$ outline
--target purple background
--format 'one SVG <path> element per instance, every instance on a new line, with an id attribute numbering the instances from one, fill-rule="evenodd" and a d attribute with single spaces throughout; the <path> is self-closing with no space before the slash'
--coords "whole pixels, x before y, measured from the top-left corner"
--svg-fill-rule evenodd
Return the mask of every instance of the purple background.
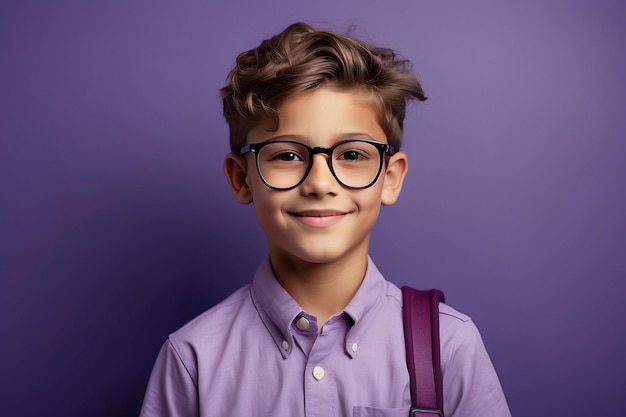
<path id="1" fill-rule="evenodd" d="M 6 416 L 136 416 L 152 364 L 167 334 L 247 282 L 267 249 L 250 207 L 237 205 L 228 191 L 220 166 L 227 149 L 227 133 L 217 93 L 237 54 L 299 19 L 342 30 L 356 24 L 355 34 L 398 51 L 413 61 L 429 99 L 424 105 L 411 106 L 405 130 L 405 148 L 411 163 L 406 187 L 398 205 L 384 209 L 375 231 L 371 252 L 381 270 L 393 283 L 445 289 L 449 303 L 475 318 L 498 371 L 514 416 L 552 416 L 625 415 L 624 379 L 626 343 L 624 294 L 626 273 L 626 78 L 626 7 L 621 1 L 476 2 L 376 1 L 231 1 L 228 5 L 207 1 L 12 1 L 0 5 L 0 102 L 0 410 Z"/>

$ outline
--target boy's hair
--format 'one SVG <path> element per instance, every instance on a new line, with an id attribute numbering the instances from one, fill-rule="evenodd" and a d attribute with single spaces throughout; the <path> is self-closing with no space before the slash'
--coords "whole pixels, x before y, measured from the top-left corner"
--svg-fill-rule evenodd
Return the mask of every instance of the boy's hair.
<path id="1" fill-rule="evenodd" d="M 329 31 L 316 29 L 304 23 L 294 23 L 279 34 L 262 42 L 257 48 L 242 53 L 237 57 L 235 68 L 228 74 L 226 85 L 221 90 L 224 115 L 230 129 L 230 149 L 237 154 L 245 143 L 249 130 L 264 118 L 272 118 L 278 129 L 278 107 L 287 99 L 297 94 L 323 87 L 362 92 L 372 101 L 379 115 L 379 122 L 387 137 L 388 143 L 396 149 L 400 149 L 406 101 L 413 98 L 424 101 L 426 97 L 419 82 L 412 73 L 410 61 L 400 58 L 390 49 L 371 47 L 360 41 Z"/>

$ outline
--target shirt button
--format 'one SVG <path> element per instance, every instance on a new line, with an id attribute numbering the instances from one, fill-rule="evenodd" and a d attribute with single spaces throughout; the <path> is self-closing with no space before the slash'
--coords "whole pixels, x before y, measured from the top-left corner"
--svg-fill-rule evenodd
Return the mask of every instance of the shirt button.
<path id="1" fill-rule="evenodd" d="M 358 349 L 358 345 L 357 343 L 353 343 L 351 347 L 352 351 L 355 353 L 356 353 Z"/>
<path id="2" fill-rule="evenodd" d="M 282 347 L 286 350 L 290 349 L 289 348 L 289 344 L 287 340 L 283 340 L 282 345 Z"/>
<path id="3" fill-rule="evenodd" d="M 296 323 L 296 327 L 301 330 L 306 330 L 308 329 L 310 324 L 308 319 L 304 318 L 306 317 L 301 317 Z"/>
<path id="4" fill-rule="evenodd" d="M 320 366 L 315 366 L 313 369 L 313 375 L 315 379 L 319 381 L 320 380 L 324 377 L 325 373 L 324 369 Z"/>

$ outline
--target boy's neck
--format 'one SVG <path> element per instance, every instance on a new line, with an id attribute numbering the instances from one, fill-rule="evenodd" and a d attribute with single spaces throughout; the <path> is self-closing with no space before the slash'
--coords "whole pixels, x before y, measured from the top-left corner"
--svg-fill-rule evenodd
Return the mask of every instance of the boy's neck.
<path id="1" fill-rule="evenodd" d="M 310 263 L 283 253 L 269 252 L 273 270 L 280 284 L 305 311 L 316 316 L 320 328 L 329 317 L 343 310 L 352 299 L 358 290 L 366 273 L 368 260 L 367 251 L 363 254 L 353 254 L 333 263 Z"/>

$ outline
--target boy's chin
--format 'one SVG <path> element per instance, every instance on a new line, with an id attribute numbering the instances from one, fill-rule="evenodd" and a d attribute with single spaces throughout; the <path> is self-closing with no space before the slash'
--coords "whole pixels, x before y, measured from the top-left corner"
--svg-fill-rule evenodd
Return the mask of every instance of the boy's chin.
<path id="1" fill-rule="evenodd" d="M 355 248 L 345 249 L 347 248 L 334 247 L 330 244 L 321 244 L 314 247 L 294 251 L 293 248 L 280 250 L 270 251 L 270 255 L 275 255 L 271 257 L 279 262 L 307 264 L 320 265 L 318 266 L 337 264 L 345 262 L 351 262 L 357 259 L 367 259 L 367 245 L 360 245 Z"/>

